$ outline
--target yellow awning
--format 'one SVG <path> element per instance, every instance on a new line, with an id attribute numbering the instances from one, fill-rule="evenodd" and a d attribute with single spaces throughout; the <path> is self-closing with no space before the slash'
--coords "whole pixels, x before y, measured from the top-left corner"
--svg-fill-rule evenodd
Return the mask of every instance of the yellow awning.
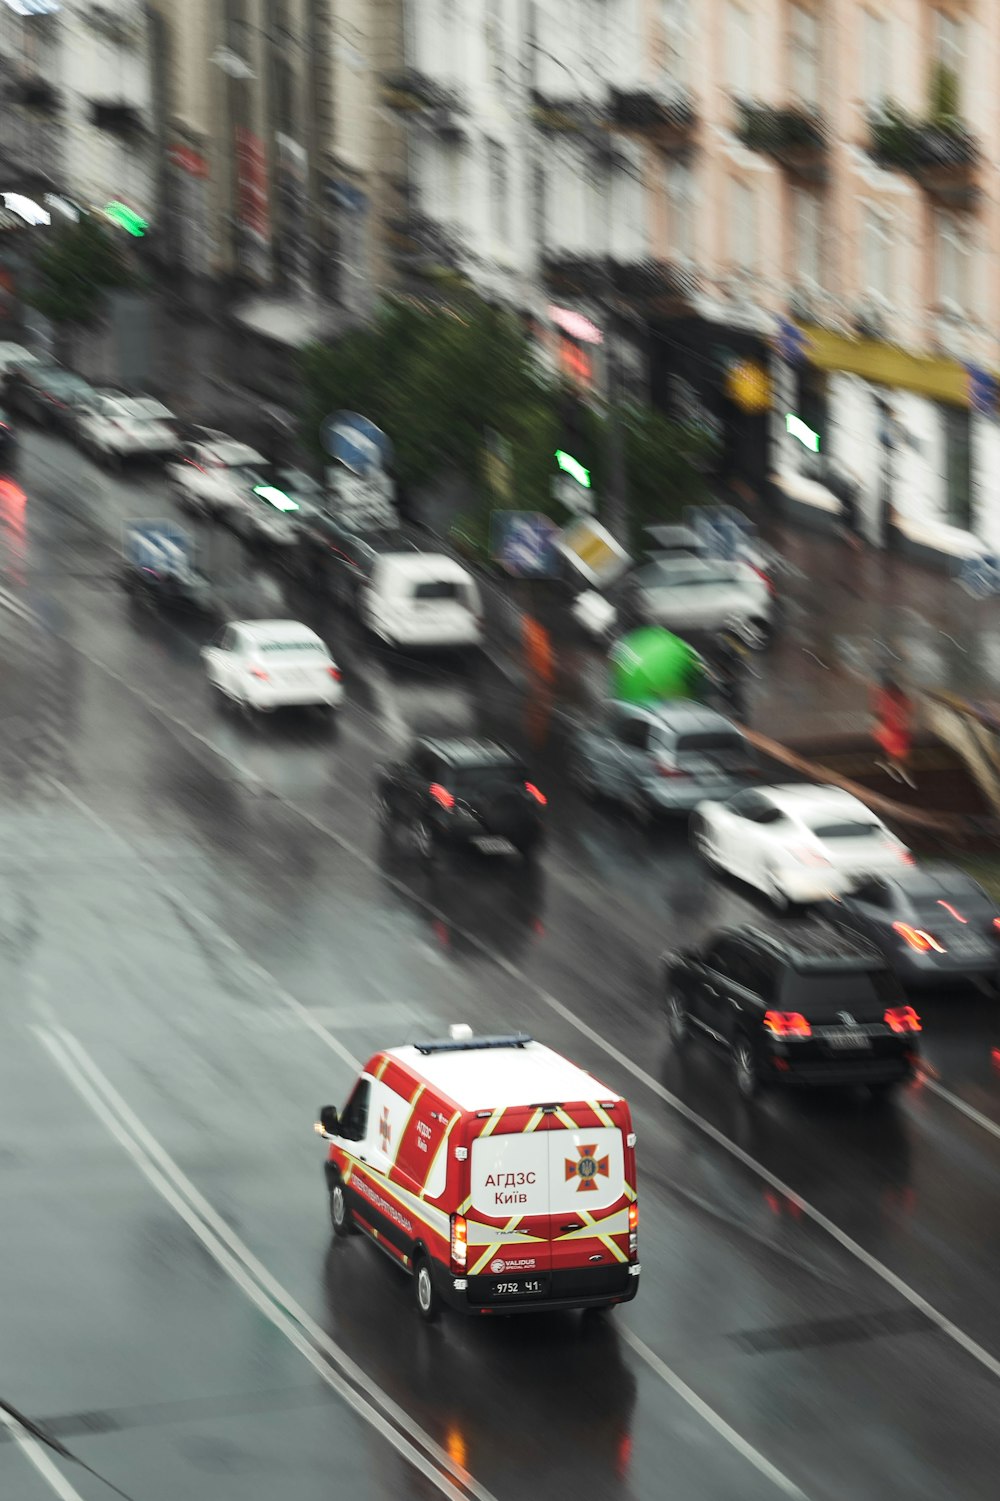
<path id="1" fill-rule="evenodd" d="M 962 406 L 969 406 L 968 377 L 965 367 L 957 361 L 947 358 L 913 355 L 901 348 L 871 339 L 844 337 L 820 326 L 804 325 L 803 330 L 809 341 L 806 351 L 809 362 L 820 369 L 850 373 L 877 384 L 912 391 L 929 398 Z"/>

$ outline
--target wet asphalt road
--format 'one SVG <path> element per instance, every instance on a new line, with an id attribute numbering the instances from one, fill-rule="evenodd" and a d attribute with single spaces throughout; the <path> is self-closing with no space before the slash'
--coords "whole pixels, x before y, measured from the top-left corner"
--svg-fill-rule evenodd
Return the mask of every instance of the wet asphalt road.
<path id="1" fill-rule="evenodd" d="M 158 478 L 107 479 L 56 439 L 26 434 L 20 476 L 27 504 L 0 486 L 0 956 L 4 979 L 0 1012 L 1 1395 L 137 1501 L 466 1496 L 507 1501 L 540 1490 L 560 1497 L 748 1501 L 783 1495 L 825 1501 L 995 1497 L 1000 1444 L 1000 1311 L 995 1272 L 1000 1219 L 1000 1082 L 990 1052 L 1000 1041 L 996 1002 L 974 994 L 929 999 L 925 1051 L 939 1073 L 885 1108 L 853 1095 L 767 1097 L 747 1108 L 716 1057 L 671 1052 L 659 1008 L 657 955 L 712 926 L 758 910 L 749 894 L 705 875 L 675 828 L 639 831 L 613 810 L 582 804 L 561 779 L 558 719 L 533 759 L 552 810 L 552 839 L 536 876 L 495 862 L 458 859 L 429 874 L 378 835 L 368 805 L 372 767 L 416 729 L 491 730 L 516 740 L 547 722 L 492 661 L 466 673 L 386 664 L 344 619 L 292 594 L 288 607 L 322 628 L 345 668 L 348 703 L 335 732 L 302 718 L 250 728 L 211 701 L 202 678 L 198 635 L 131 608 L 111 578 L 122 518 L 170 513 Z M 457 1020 L 481 1030 L 523 1028 L 584 1064 L 631 1099 L 639 1133 L 642 1281 L 637 1300 L 606 1318 L 563 1316 L 418 1325 L 406 1280 L 365 1241 L 331 1244 L 313 1112 L 321 1101 L 343 1102 L 357 1063 L 380 1046 L 440 1032 Z M 96 1478 L 0 1426 L 0 1496 L 10 1501 L 111 1495 Z"/>

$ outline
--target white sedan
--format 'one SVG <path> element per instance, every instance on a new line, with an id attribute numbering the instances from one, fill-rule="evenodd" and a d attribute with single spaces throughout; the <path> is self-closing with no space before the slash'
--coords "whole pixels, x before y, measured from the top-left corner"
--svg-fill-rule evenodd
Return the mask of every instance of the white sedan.
<path id="1" fill-rule="evenodd" d="M 201 651 L 210 685 L 228 700 L 251 712 L 267 713 L 279 708 L 312 706 L 334 711 L 343 699 L 342 674 L 323 641 L 308 627 L 293 620 L 254 620 L 230 623 L 220 633 L 215 642 Z"/>
<path id="2" fill-rule="evenodd" d="M 244 507 L 247 495 L 255 486 L 265 483 L 268 461 L 254 449 L 222 434 L 209 434 L 203 438 L 182 446 L 176 460 L 167 465 L 169 483 L 179 505 L 191 511 L 223 514 Z"/>
<path id="3" fill-rule="evenodd" d="M 803 784 L 745 790 L 725 802 L 703 802 L 694 810 L 691 827 L 692 841 L 704 860 L 762 890 L 777 908 L 824 899 L 842 893 L 864 875 L 896 871 L 915 862 L 909 850 L 857 797 L 835 786 Z"/>
<path id="4" fill-rule="evenodd" d="M 771 634 L 773 605 L 772 586 L 759 569 L 744 561 L 725 562 L 702 557 L 670 555 L 649 561 L 629 575 L 624 587 L 640 620 L 683 635 L 687 632 L 720 632 L 728 626 L 735 628 L 754 649 L 764 645 Z"/>
<path id="5" fill-rule="evenodd" d="M 131 397 L 115 391 L 98 390 L 80 404 L 76 420 L 77 437 L 81 447 L 89 454 L 106 462 L 123 462 L 126 458 L 165 457 L 176 452 L 178 444 L 173 413 L 159 402 L 149 397 Z"/>

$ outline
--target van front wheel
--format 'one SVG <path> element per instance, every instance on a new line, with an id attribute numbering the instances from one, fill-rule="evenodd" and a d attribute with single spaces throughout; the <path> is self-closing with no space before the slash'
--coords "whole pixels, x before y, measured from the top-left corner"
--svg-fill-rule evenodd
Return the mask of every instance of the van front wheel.
<path id="1" fill-rule="evenodd" d="M 343 1238 L 355 1233 L 355 1227 L 352 1214 L 347 1202 L 345 1190 L 342 1182 L 337 1180 L 330 1190 L 330 1215 L 332 1227 L 336 1236 Z"/>
<path id="2" fill-rule="evenodd" d="M 438 1318 L 441 1306 L 440 1299 L 434 1284 L 429 1261 L 426 1256 L 422 1255 L 415 1260 L 413 1279 L 414 1295 L 418 1313 L 424 1321 L 430 1323 Z"/>

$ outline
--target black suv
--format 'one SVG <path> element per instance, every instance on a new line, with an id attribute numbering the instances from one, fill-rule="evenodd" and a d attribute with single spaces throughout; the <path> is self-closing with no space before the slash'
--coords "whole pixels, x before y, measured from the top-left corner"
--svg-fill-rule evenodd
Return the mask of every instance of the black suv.
<path id="1" fill-rule="evenodd" d="M 664 1000 L 671 1034 L 677 1047 L 696 1035 L 724 1049 L 731 1059 L 738 1091 L 749 1099 L 762 1084 L 865 1084 L 878 1093 L 887 1091 L 912 1075 L 918 1055 L 919 1019 L 882 955 L 861 941 L 806 922 L 769 927 L 750 925 L 719 931 L 699 949 L 663 957 Z"/>
<path id="2" fill-rule="evenodd" d="M 463 844 L 489 853 L 517 851 L 526 859 L 532 857 L 542 840 L 545 796 L 530 779 L 522 761 L 504 746 L 492 741 L 465 739 L 422 739 L 416 742 L 405 760 L 379 769 L 374 799 L 381 824 L 390 830 L 402 824 L 410 832 L 417 855 L 430 861 L 441 846 Z"/>
<path id="3" fill-rule="evenodd" d="M 378 557 L 387 553 L 418 551 L 416 544 L 397 528 L 359 528 L 324 512 L 318 512 L 308 518 L 302 527 L 301 560 L 304 572 L 339 604 L 351 610 L 357 610 L 360 592 L 369 581 Z"/>

